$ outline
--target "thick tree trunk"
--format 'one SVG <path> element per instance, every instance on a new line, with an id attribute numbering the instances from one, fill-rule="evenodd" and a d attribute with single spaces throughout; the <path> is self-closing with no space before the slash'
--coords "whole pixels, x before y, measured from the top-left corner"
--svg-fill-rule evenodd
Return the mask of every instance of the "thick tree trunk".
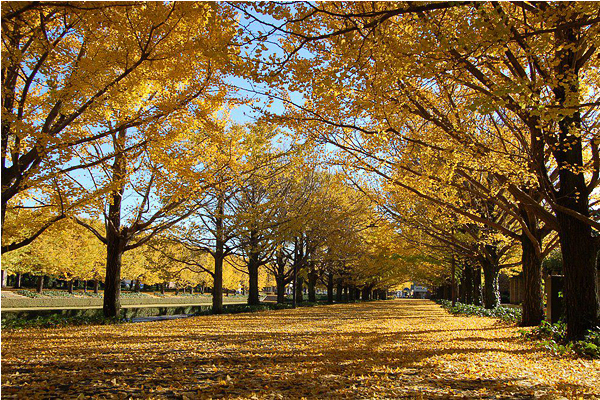
<path id="1" fill-rule="evenodd" d="M 259 269 L 258 264 L 254 258 L 257 256 L 251 255 L 251 260 L 248 265 L 249 279 L 249 284 L 248 305 L 260 305 L 259 296 L 259 286 L 258 288 Z"/>
<path id="2" fill-rule="evenodd" d="M 119 314 L 121 306 L 120 302 L 121 284 L 121 273 L 122 257 L 123 253 L 121 241 L 119 237 L 108 235 L 110 237 L 107 247 L 107 259 L 105 283 L 103 309 L 104 316 L 109 317 L 117 317 Z"/>
<path id="3" fill-rule="evenodd" d="M 136 279 L 134 285 L 134 291 L 137 293 L 139 293 L 141 289 L 140 286 L 140 280 L 138 279 Z"/>
<path id="4" fill-rule="evenodd" d="M 38 276 L 37 281 L 37 285 L 36 289 L 37 293 L 42 294 L 44 285 L 44 276 Z"/>
<path id="5" fill-rule="evenodd" d="M 99 280 L 97 279 L 94 280 L 94 285 L 93 290 L 96 295 L 99 291 Z"/>
<path id="6" fill-rule="evenodd" d="M 349 296 L 348 301 L 352 301 L 351 302 L 356 300 L 356 293 L 355 286 L 353 285 L 351 285 L 348 290 L 349 294 Z"/>
<path id="7" fill-rule="evenodd" d="M 72 279 L 68 281 L 68 293 L 73 294 L 74 284 L 74 280 Z"/>
<path id="8" fill-rule="evenodd" d="M 331 305 L 334 301 L 334 283 L 333 274 L 329 272 L 328 276 L 327 287 L 327 302 Z"/>
<path id="9" fill-rule="evenodd" d="M 541 242 L 541 235 L 537 224 L 537 220 L 534 215 L 523 210 L 521 214 L 525 219 L 528 229 L 538 243 L 534 243 L 526 234 L 522 234 L 521 240 L 522 254 L 522 265 L 524 280 L 524 296 L 522 304 L 523 312 L 521 326 L 536 326 L 540 324 L 544 317 L 543 296 L 541 282 L 541 271 L 542 261 L 535 249 Z"/>
<path id="10" fill-rule="evenodd" d="M 589 225 L 567 213 L 566 210 L 573 211 L 586 217 L 590 217 L 589 202 L 589 190 L 586 185 L 583 169 L 583 148 L 581 136 L 581 117 L 578 108 L 572 108 L 572 113 L 563 116 L 559 123 L 559 144 L 554 153 L 557 164 L 562 167 L 558 172 L 560 187 L 556 200 L 555 212 L 559 227 L 559 235 L 562 253 L 564 278 L 564 297 L 567 321 L 567 337 L 571 340 L 583 337 L 587 330 L 597 326 L 600 319 L 600 303 L 598 295 L 596 261 L 596 242 Z M 575 24 L 556 30 L 554 34 L 556 52 L 555 75 L 562 79 L 553 89 L 557 101 L 565 111 L 580 101 L 579 65 L 578 54 L 581 29 Z M 561 3 L 559 9 L 559 22 L 572 23 L 577 14 L 571 14 L 572 6 L 567 3 Z"/>
<path id="11" fill-rule="evenodd" d="M 467 261 L 464 267 L 463 281 L 464 291 L 464 297 L 463 302 L 466 304 L 473 304 L 473 268 L 471 264 Z"/>
<path id="12" fill-rule="evenodd" d="M 17 273 L 15 279 L 15 288 L 21 288 L 22 273 Z"/>
<path id="13" fill-rule="evenodd" d="M 126 169 L 126 158 L 122 150 L 124 146 L 126 138 L 126 129 L 120 129 L 118 135 L 113 142 L 114 147 L 117 152 L 112 167 L 112 182 L 116 184 L 117 188 L 112 191 L 108 212 L 106 224 L 106 239 L 107 255 L 105 285 L 104 291 L 103 310 L 104 316 L 109 317 L 116 317 L 120 314 L 121 272 L 122 258 L 127 242 L 126 233 L 121 231 L 121 206 L 124 189 Z"/>
<path id="14" fill-rule="evenodd" d="M 335 301 L 339 303 L 343 301 L 343 279 L 341 278 L 340 277 L 337 281 L 336 292 L 336 296 Z"/>
<path id="15" fill-rule="evenodd" d="M 304 280 L 301 276 L 297 277 L 297 289 L 295 295 L 296 293 L 296 302 L 298 303 L 302 303 L 304 299 L 303 292 L 303 288 Z"/>
<path id="16" fill-rule="evenodd" d="M 285 281 L 284 277 L 280 276 L 277 276 L 276 279 L 277 300 L 278 305 L 279 304 L 284 304 L 285 302 Z"/>
<path id="17" fill-rule="evenodd" d="M 364 301 L 370 300 L 371 298 L 371 296 L 372 286 L 370 285 L 368 286 L 363 287 L 361 295 L 361 299 Z"/>
<path id="18" fill-rule="evenodd" d="M 482 268 L 483 266 L 484 278 L 484 305 L 486 309 L 492 309 L 497 308 L 500 304 L 500 297 L 498 280 L 499 276 L 499 270 L 497 266 L 493 264 L 488 262 L 484 262 Z"/>

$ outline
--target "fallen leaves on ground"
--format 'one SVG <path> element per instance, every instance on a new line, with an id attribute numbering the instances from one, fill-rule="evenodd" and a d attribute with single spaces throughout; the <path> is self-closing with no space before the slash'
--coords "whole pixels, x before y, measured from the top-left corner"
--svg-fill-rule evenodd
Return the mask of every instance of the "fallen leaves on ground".
<path id="1" fill-rule="evenodd" d="M 589 398 L 600 397 L 600 361 L 559 358 L 520 338 L 516 327 L 508 326 L 490 318 L 451 316 L 434 303 L 423 300 L 396 300 L 392 301 L 326 306 L 236 315 L 205 316 L 176 320 L 131 324 L 8 331 L 2 333 L 2 398 L 62 397 L 169 398 L 402 398 Z"/>

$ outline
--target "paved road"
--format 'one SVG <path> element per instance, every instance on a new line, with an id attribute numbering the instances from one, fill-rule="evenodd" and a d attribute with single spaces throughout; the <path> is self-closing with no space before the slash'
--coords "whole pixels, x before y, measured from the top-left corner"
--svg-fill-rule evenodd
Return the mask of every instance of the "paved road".
<path id="1" fill-rule="evenodd" d="M 214 398 L 297 398 L 320 399 L 389 398 L 460 399 L 482 398 L 525 399 L 592 398 L 600 395 L 600 361 L 560 358 L 520 338 L 517 327 L 508 326 L 488 318 L 451 316 L 434 304 L 423 300 L 393 300 L 230 315 L 207 316 L 133 324 L 6 331 L 2 331 L 2 398 L 58 397 L 63 398 L 91 397 Z"/>

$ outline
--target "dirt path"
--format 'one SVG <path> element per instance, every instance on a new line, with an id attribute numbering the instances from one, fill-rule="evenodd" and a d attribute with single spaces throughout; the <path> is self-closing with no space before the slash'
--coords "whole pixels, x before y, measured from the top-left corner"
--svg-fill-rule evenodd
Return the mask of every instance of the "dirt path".
<path id="1" fill-rule="evenodd" d="M 101 326 L 2 332 L 2 398 L 43 396 L 76 397 L 80 394 L 103 397 L 202 398 L 220 397 L 233 398 L 465 398 L 571 398 L 600 396 L 600 361 L 558 359 L 520 339 L 516 328 L 503 325 L 492 319 L 472 317 L 452 317 L 432 302 L 417 300 L 398 300 L 383 302 L 327 306 L 246 314 L 213 316 L 114 326 Z"/>

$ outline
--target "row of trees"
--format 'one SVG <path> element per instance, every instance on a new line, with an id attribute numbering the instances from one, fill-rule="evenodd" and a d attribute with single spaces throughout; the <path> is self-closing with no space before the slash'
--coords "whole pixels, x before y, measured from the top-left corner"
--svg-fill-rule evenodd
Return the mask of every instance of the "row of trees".
<path id="1" fill-rule="evenodd" d="M 313 283 L 324 275 L 328 287 L 339 278 L 367 287 L 394 281 L 408 264 L 412 275 L 433 281 L 458 261 L 482 269 L 485 306 L 498 306 L 496 280 L 501 267 L 521 264 L 525 278 L 524 325 L 536 325 L 542 320 L 541 262 L 551 250 L 560 247 L 564 264 L 568 338 L 576 339 L 598 324 L 600 309 L 597 287 L 599 144 L 597 137 L 599 8 L 595 3 L 323 3 L 120 3 L 79 5 L 35 2 L 8 4 L 2 11 L 2 241 L 3 254 L 27 246 L 58 220 L 69 217 L 94 234 L 106 247 L 105 314 L 117 314 L 123 254 L 149 247 L 169 259 L 210 274 L 218 288 L 224 259 L 236 253 L 249 277 L 250 302 L 258 302 L 257 271 L 268 267 L 281 285 L 291 281 Z M 228 109 L 246 101 L 229 83 L 235 77 L 253 81 L 285 110 L 268 114 L 253 128 L 229 124 Z M 313 163 L 326 160 L 336 166 L 333 173 L 318 172 Z M 209 267 L 192 255 L 210 254 L 215 265 Z M 25 220 L 16 216 L 24 210 L 36 210 Z"/>
<path id="2" fill-rule="evenodd" d="M 289 105 L 287 112 L 273 116 L 316 141 L 329 143 L 342 151 L 347 168 L 376 175 L 384 188 L 374 197 L 405 231 L 416 229 L 437 247 L 444 246 L 447 260 L 457 253 L 483 268 L 487 287 L 494 284 L 499 269 L 515 260 L 510 250 L 517 246 L 525 278 L 524 325 L 535 325 L 541 321 L 543 305 L 540 284 L 540 264 L 549 251 L 560 244 L 564 266 L 568 338 L 577 338 L 598 324 L 600 309 L 597 286 L 598 218 L 597 207 L 600 167 L 598 132 L 598 73 L 599 7 L 593 3 L 471 3 L 449 2 L 421 3 L 313 3 L 238 6 L 247 19 L 262 25 L 264 35 L 274 31 L 281 36 L 281 49 L 266 62 L 271 66 L 264 75 L 276 95 Z M 490 288 L 485 295 L 487 307 L 494 307 L 499 301 Z M 301 92 L 304 103 L 293 102 L 284 94 L 289 91 Z M 274 24 L 264 23 L 266 14 L 275 18 Z"/>

